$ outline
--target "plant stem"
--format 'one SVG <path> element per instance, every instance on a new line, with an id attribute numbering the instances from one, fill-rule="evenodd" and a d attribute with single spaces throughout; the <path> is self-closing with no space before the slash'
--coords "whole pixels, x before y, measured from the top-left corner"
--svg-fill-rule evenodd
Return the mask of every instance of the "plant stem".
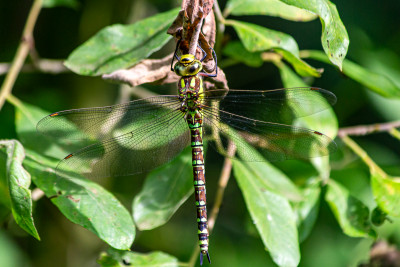
<path id="1" fill-rule="evenodd" d="M 350 135 L 356 135 L 360 136 L 361 135 L 365 135 L 378 132 L 390 132 L 391 133 L 395 128 L 400 127 L 400 121 L 394 121 L 392 122 L 375 124 L 367 125 L 363 125 L 348 127 L 343 128 L 339 129 L 338 134 L 339 137 Z"/>
<path id="2" fill-rule="evenodd" d="M 387 177 L 388 175 L 376 164 L 360 146 L 349 137 L 346 135 L 342 135 L 341 138 L 347 146 L 353 150 L 364 162 L 369 167 L 372 174 L 376 173 L 380 176 L 383 177 Z"/>
<path id="3" fill-rule="evenodd" d="M 5 100 L 11 92 L 17 77 L 28 54 L 30 49 L 33 44 L 33 31 L 36 21 L 41 9 L 42 5 L 42 0 L 35 0 L 33 4 L 29 13 L 28 17 L 22 36 L 21 41 L 14 58 L 10 69 L 6 77 L 0 90 L 0 111 L 4 104 Z"/>
<path id="4" fill-rule="evenodd" d="M 215 50 L 218 56 L 219 55 L 221 54 L 221 49 L 222 41 L 225 29 L 225 23 L 224 25 L 225 20 L 222 14 L 217 0 L 215 0 L 214 3 L 214 12 L 216 17 L 217 25 L 216 37 Z"/>
<path id="5" fill-rule="evenodd" d="M 225 159 L 221 174 L 219 179 L 218 186 L 215 199 L 214 204 L 209 216 L 208 223 L 209 233 L 211 233 L 215 224 L 216 219 L 218 215 L 220 207 L 222 203 L 223 198 L 226 187 L 229 180 L 232 168 L 232 161 L 230 157 L 233 157 L 236 151 L 236 147 L 233 142 L 229 141 L 227 152 L 228 156 Z M 200 252 L 199 246 L 197 244 L 190 258 L 189 262 L 189 266 L 194 266 Z"/>
<path id="6" fill-rule="evenodd" d="M 400 131 L 395 128 L 392 128 L 389 132 L 392 136 L 400 140 Z"/>

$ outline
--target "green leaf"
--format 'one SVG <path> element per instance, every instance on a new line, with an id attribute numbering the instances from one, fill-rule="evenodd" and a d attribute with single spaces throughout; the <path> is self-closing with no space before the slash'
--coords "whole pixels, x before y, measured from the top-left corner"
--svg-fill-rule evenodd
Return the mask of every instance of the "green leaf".
<path id="1" fill-rule="evenodd" d="M 343 73 L 351 78 L 356 81 L 365 86 L 374 92 L 382 96 L 389 98 L 400 98 L 400 88 L 391 80 L 385 76 L 366 69 L 359 65 L 349 60 L 344 60 L 343 65 Z M 307 51 L 307 56 L 313 59 L 321 61 L 326 63 L 330 63 L 329 62 L 325 55 L 319 51 Z"/>
<path id="2" fill-rule="evenodd" d="M 167 222 L 175 212 L 186 200 L 193 192 L 193 185 L 191 177 L 193 176 L 193 170 L 192 172 L 190 146 L 181 153 L 181 154 L 168 164 L 164 165 L 150 173 L 147 177 L 141 192 L 135 197 L 133 204 L 133 216 L 137 227 L 141 230 L 147 230 L 155 228 Z"/>
<path id="3" fill-rule="evenodd" d="M 305 127 L 321 131 L 325 134 L 329 136 L 333 139 L 336 137 L 338 129 L 338 122 L 335 114 L 330 106 L 327 101 L 320 103 L 323 100 L 319 99 L 314 101 L 314 102 L 324 106 L 326 108 L 324 111 L 305 117 L 297 118 L 294 124 L 296 126 Z M 279 64 L 279 68 L 282 80 L 284 87 L 307 87 L 308 85 L 301 80 L 289 67 L 284 64 Z M 305 112 L 298 109 L 314 108 L 312 107 L 306 107 L 292 101 L 297 101 L 295 99 L 291 99 L 291 108 L 295 110 L 296 113 L 300 114 L 304 114 Z M 312 95 L 308 94 L 312 101 Z M 314 95 L 318 96 L 317 91 Z"/>
<path id="4" fill-rule="evenodd" d="M 241 42 L 237 41 L 232 41 L 234 42 L 230 42 L 224 47 L 223 52 L 223 54 L 232 58 L 251 67 L 260 67 L 263 63 L 263 61 L 261 57 L 261 52 L 250 52 L 245 48 Z"/>
<path id="5" fill-rule="evenodd" d="M 338 130 L 338 121 L 334 112 L 332 108 L 330 108 L 328 103 L 325 101 L 326 110 L 317 113 L 310 116 L 298 118 L 293 122 L 293 125 L 300 127 L 310 128 L 321 132 L 327 135 L 333 139 L 336 137 Z M 290 68 L 283 63 L 277 65 L 280 71 L 281 76 L 284 87 L 304 87 L 308 86 L 304 81 L 299 78 Z M 311 161 L 316 169 L 319 171 L 320 175 L 323 180 L 327 180 L 330 174 L 329 157 L 320 157 L 316 158 L 312 158 Z M 294 111 L 300 114 L 304 112 L 298 109 L 308 108 L 297 103 L 295 103 L 296 99 L 291 99 L 289 103 Z M 320 103 L 322 101 L 319 97 L 316 103 Z M 308 97 L 312 98 L 311 94 Z"/>
<path id="6" fill-rule="evenodd" d="M 397 88 L 400 88 L 400 56 L 396 53 L 390 50 L 384 48 L 382 49 L 374 49 L 370 50 L 360 51 L 360 59 L 363 66 L 371 71 L 386 77 L 395 84 Z M 388 121 L 400 120 L 400 100 L 395 98 L 389 99 L 376 94 L 371 91 L 368 91 L 367 94 L 369 102 L 373 104 L 376 110 Z"/>
<path id="7" fill-rule="evenodd" d="M 114 249 L 110 249 L 106 252 L 103 252 L 97 262 L 103 267 L 121 267 L 130 266 L 153 267 L 176 267 L 180 266 L 176 258 L 165 253 L 158 251 L 146 254 L 134 252 L 120 251 Z"/>
<path id="8" fill-rule="evenodd" d="M 280 17 L 284 19 L 296 21 L 309 21 L 315 19 L 317 16 L 305 10 L 294 7 L 283 3 L 277 0 L 229 0 L 224 11 L 224 14 L 243 15 L 266 15 Z"/>
<path id="9" fill-rule="evenodd" d="M 368 237 L 375 238 L 377 233 L 373 230 L 369 221 L 369 210 L 367 206 L 363 204 L 360 200 L 350 195 L 349 191 L 341 185 L 333 180 L 330 180 L 327 186 L 328 188 L 326 193 L 325 198 L 329 205 L 338 222 L 345 234 L 352 237 Z"/>
<path id="10" fill-rule="evenodd" d="M 16 109 L 15 116 L 16 131 L 21 142 L 25 147 L 39 152 L 48 156 L 58 158 L 62 158 L 66 155 L 70 153 L 70 150 L 76 149 L 81 147 L 74 145 L 70 143 L 64 144 L 59 143 L 57 144 L 55 139 L 52 139 L 41 134 L 36 131 L 36 126 L 39 120 L 48 115 L 50 112 L 45 111 L 35 106 L 25 103 L 17 101 L 13 103 Z M 61 147 L 62 145 L 66 146 L 68 150 Z"/>
<path id="11" fill-rule="evenodd" d="M 225 24 L 233 26 L 246 49 L 251 52 L 265 51 L 268 50 L 273 49 L 284 57 L 289 62 L 290 62 L 298 73 L 303 76 L 312 76 L 319 77 L 320 75 L 319 71 L 309 65 L 299 58 L 299 51 L 297 43 L 291 36 L 284 33 L 268 29 L 254 24 L 242 22 L 234 20 L 227 20 Z"/>
<path id="12" fill-rule="evenodd" d="M 294 213 L 287 199 L 265 188 L 258 178 L 253 174 L 251 170 L 237 160 L 233 160 L 233 168 L 235 177 L 243 194 L 247 207 L 251 216 L 264 244 L 270 253 L 274 262 L 280 266 L 297 266 L 300 260 L 298 237 Z"/>
<path id="13" fill-rule="evenodd" d="M 300 1 L 298 0 L 279 0 L 285 3 L 308 11 L 319 16 L 321 20 L 322 26 L 322 33 L 321 40 L 323 48 L 330 61 L 335 65 L 342 69 L 342 63 L 347 53 L 348 48 L 349 44 L 349 38 L 345 27 L 340 19 L 336 6 L 327 0 Z"/>
<path id="14" fill-rule="evenodd" d="M 302 193 L 292 181 L 281 171 L 273 165 L 266 161 L 262 156 L 255 148 L 251 146 L 238 134 L 236 134 L 233 131 L 229 133 L 235 136 L 231 139 L 236 141 L 237 147 L 237 152 L 239 156 L 250 154 L 258 157 L 260 161 L 254 162 L 246 162 L 242 163 L 248 168 L 252 170 L 252 175 L 258 178 L 258 181 L 262 183 L 263 187 L 265 187 L 284 196 L 290 200 L 294 201 L 298 201 L 302 200 Z"/>
<path id="15" fill-rule="evenodd" d="M 400 217 L 400 177 L 384 177 L 375 172 L 371 173 L 371 183 L 373 194 L 378 205 L 380 209 L 389 215 L 395 217 Z"/>
<path id="16" fill-rule="evenodd" d="M 25 157 L 24 147 L 16 140 L 9 140 L 7 141 L 0 141 L 0 153 L 2 161 L 6 166 L 6 174 L 8 182 L 9 192 L 11 203 L 11 208 L 13 216 L 17 224 L 28 233 L 40 241 L 40 238 L 34 224 L 32 212 L 32 200 L 31 191 L 29 188 L 31 182 L 31 178 L 28 172 L 23 168 L 22 163 Z"/>
<path id="17" fill-rule="evenodd" d="M 75 176 L 75 177 L 64 174 L 60 177 L 55 175 L 54 168 L 57 163 L 32 151 L 27 151 L 27 159 L 23 162 L 26 169 L 31 173 L 33 182 L 42 190 L 68 219 L 75 223 L 80 225 L 89 230 L 113 247 L 119 249 L 129 249 L 134 239 L 135 233 L 135 228 L 130 214 L 125 208 L 113 195 L 97 184 L 89 180 Z"/>
<path id="18" fill-rule="evenodd" d="M 299 58 L 299 56 L 292 53 L 283 49 L 277 48 L 275 48 L 275 51 L 283 57 L 286 61 L 290 63 L 298 74 L 302 76 L 309 76 L 320 77 L 322 72 L 323 72 L 323 69 L 316 69 L 304 61 Z"/>
<path id="19" fill-rule="evenodd" d="M 313 179 L 312 178 L 313 182 L 307 185 L 303 190 L 303 200 L 300 202 L 293 205 L 294 210 L 297 215 L 297 225 L 299 233 L 299 239 L 300 243 L 304 241 L 310 234 L 313 227 L 316 221 L 319 209 L 320 197 L 321 190 L 320 188 L 320 184 L 317 179 Z"/>
<path id="20" fill-rule="evenodd" d="M 176 17 L 180 9 L 180 7 L 167 12 L 161 13 L 130 25 L 115 25 L 109 26 L 101 30 L 91 38 L 72 52 L 65 63 L 65 66 L 78 74 L 94 76 L 112 72 L 116 70 L 129 67 L 137 63 L 157 51 L 169 41 L 172 37 L 165 32 Z"/>
<path id="21" fill-rule="evenodd" d="M 59 6 L 63 6 L 73 8 L 77 8 L 80 4 L 78 1 L 74 0 L 43 0 L 42 7 L 45 8 L 50 8 Z"/>

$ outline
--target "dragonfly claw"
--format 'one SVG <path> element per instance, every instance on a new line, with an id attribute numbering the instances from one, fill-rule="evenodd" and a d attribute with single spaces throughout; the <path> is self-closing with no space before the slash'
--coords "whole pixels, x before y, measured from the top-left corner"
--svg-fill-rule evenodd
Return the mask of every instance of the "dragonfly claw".
<path id="1" fill-rule="evenodd" d="M 207 251 L 203 254 L 204 253 L 200 253 L 200 264 L 202 267 L 203 261 L 203 255 L 206 254 L 207 256 L 208 261 L 211 265 L 211 262 L 210 257 L 208 251 Z"/>

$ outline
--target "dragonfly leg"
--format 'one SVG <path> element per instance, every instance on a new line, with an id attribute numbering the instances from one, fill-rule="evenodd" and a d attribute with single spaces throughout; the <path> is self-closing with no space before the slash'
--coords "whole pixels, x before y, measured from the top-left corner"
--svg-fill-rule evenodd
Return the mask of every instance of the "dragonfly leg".
<path id="1" fill-rule="evenodd" d="M 197 45 L 201 50 L 203 54 L 203 56 L 201 60 L 199 61 L 202 62 L 203 62 L 207 55 L 207 54 L 202 47 L 198 44 Z"/>
<path id="2" fill-rule="evenodd" d="M 177 53 L 179 46 L 179 45 L 181 41 L 181 39 L 179 39 L 177 43 L 173 58 L 172 57 L 171 66 L 171 71 L 174 71 L 173 66 L 174 58 L 176 58 L 179 62 L 180 60 L 180 59 L 177 54 Z"/>
<path id="3" fill-rule="evenodd" d="M 212 51 L 213 56 L 215 63 L 215 74 L 211 74 L 204 71 L 201 71 L 201 75 L 203 76 L 210 77 L 216 77 L 218 73 L 217 58 L 215 51 L 211 46 L 210 48 Z M 203 48 L 202 50 L 204 51 Z"/>

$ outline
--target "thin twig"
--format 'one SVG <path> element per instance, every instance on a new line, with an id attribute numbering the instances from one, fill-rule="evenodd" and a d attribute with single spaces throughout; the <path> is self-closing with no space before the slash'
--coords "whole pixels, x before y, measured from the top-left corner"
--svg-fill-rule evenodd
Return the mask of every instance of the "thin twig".
<path id="1" fill-rule="evenodd" d="M 44 59 L 40 59 L 34 62 L 37 62 L 34 64 L 24 64 L 21 68 L 20 72 L 24 72 L 28 73 L 35 72 L 40 72 L 44 73 L 57 74 L 66 72 L 70 72 L 70 70 L 64 66 L 63 61 L 64 60 Z M 12 65 L 13 64 L 7 63 L 0 63 L 0 75 L 3 75 L 7 73 L 10 69 Z"/>
<path id="2" fill-rule="evenodd" d="M 350 127 L 340 128 L 338 132 L 338 136 L 341 137 L 349 135 L 357 135 L 355 136 L 365 135 L 378 132 L 390 132 L 392 129 L 400 127 L 400 121 L 392 121 L 394 122 L 383 123 L 368 125 L 364 125 L 354 126 Z"/>
<path id="3" fill-rule="evenodd" d="M 221 206 L 224 194 L 227 184 L 229 180 L 232 168 L 232 162 L 231 157 L 233 157 L 236 151 L 236 147 L 234 143 L 230 141 L 228 144 L 227 155 L 229 157 L 226 157 L 224 163 L 221 174 L 219 179 L 218 186 L 215 199 L 214 204 L 209 216 L 208 223 L 209 233 L 213 232 L 212 231 Z M 200 248 L 197 244 L 190 258 L 189 262 L 189 266 L 194 266 L 200 252 Z"/>
<path id="4" fill-rule="evenodd" d="M 31 197 L 32 195 L 32 200 L 35 201 L 37 201 L 44 196 L 44 192 L 39 188 L 35 188 L 32 192 Z"/>
<path id="5" fill-rule="evenodd" d="M 388 175 L 376 164 L 360 146 L 349 137 L 346 135 L 342 135 L 341 138 L 347 146 L 353 150 L 364 162 L 370 169 L 371 173 L 375 173 L 382 177 L 387 177 Z"/>
<path id="6" fill-rule="evenodd" d="M 42 5 L 42 0 L 35 0 L 31 8 L 22 36 L 21 42 L 18 48 L 15 56 L 13 60 L 12 65 L 4 81 L 0 91 L 0 111 L 4 104 L 5 100 L 10 93 L 22 66 L 26 58 L 33 43 L 33 30 L 36 23 L 37 18 L 40 12 Z"/>
<path id="7" fill-rule="evenodd" d="M 223 198 L 226 187 L 229 180 L 232 168 L 232 159 L 231 159 L 234 155 L 236 151 L 236 146 L 231 140 L 228 145 L 227 154 L 228 157 L 225 158 L 223 168 L 220 177 L 217 190 L 213 208 L 210 214 L 209 220 L 208 221 L 208 225 L 210 233 L 211 233 L 215 224 L 216 219 L 218 215 L 220 207 L 222 203 Z"/>

